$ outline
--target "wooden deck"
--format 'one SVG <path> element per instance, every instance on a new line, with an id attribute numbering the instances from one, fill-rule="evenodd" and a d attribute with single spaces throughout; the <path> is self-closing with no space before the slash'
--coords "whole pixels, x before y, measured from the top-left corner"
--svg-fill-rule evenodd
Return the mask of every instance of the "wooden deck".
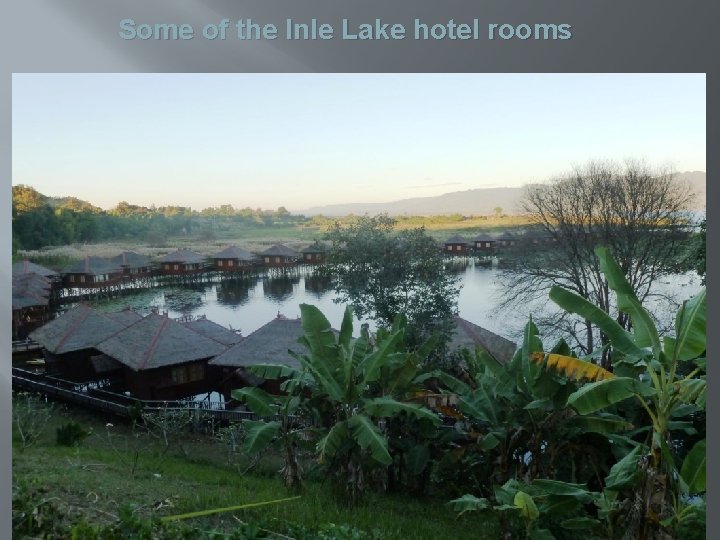
<path id="1" fill-rule="evenodd" d="M 49 399 L 76 404 L 98 411 L 124 417 L 130 417 L 130 407 L 140 404 L 144 413 L 182 411 L 191 411 L 199 419 L 233 422 L 244 420 L 258 420 L 258 416 L 246 410 L 226 409 L 226 403 L 222 402 L 203 400 L 199 401 L 191 400 L 161 401 L 139 400 L 133 397 L 109 391 L 104 388 L 113 386 L 113 381 L 108 379 L 99 381 L 78 382 L 63 380 L 47 374 L 34 372 L 14 367 L 12 371 L 12 384 L 14 389 L 38 393 L 44 395 Z M 282 420 L 278 415 L 264 420 Z"/>

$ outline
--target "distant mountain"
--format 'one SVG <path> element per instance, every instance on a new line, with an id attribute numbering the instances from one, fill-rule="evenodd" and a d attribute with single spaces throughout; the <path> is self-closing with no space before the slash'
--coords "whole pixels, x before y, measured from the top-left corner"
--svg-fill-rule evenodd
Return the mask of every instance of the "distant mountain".
<path id="1" fill-rule="evenodd" d="M 360 215 L 366 214 L 373 215 L 384 213 L 391 215 L 435 215 L 459 213 L 465 215 L 493 215 L 496 207 L 501 208 L 503 213 L 510 214 L 520 213 L 519 203 L 524 188 L 483 188 L 452 192 L 437 196 L 412 198 L 382 203 L 356 203 L 338 204 L 313 207 L 297 213 L 307 215 L 343 216 L 351 214 Z M 678 180 L 689 183 L 697 197 L 691 208 L 693 210 L 705 210 L 706 198 L 705 183 L 707 173 L 700 171 L 677 173 Z"/>
<path id="2" fill-rule="evenodd" d="M 481 188 L 443 194 L 438 196 L 413 198 L 384 203 L 357 203 L 339 204 L 315 207 L 299 212 L 305 215 L 311 215 L 322 214 L 328 216 L 341 216 L 351 214 L 361 215 L 366 213 L 372 215 L 383 213 L 391 215 L 433 215 L 458 213 L 463 214 L 493 214 L 496 207 L 500 207 L 505 214 L 517 213 L 517 204 L 522 194 L 522 188 Z"/>
<path id="3" fill-rule="evenodd" d="M 687 182 L 693 191 L 697 194 L 696 199 L 691 206 L 691 210 L 700 210 L 704 211 L 706 208 L 706 172 L 702 171 L 694 171 L 690 172 L 677 173 L 677 177 L 680 181 Z"/>

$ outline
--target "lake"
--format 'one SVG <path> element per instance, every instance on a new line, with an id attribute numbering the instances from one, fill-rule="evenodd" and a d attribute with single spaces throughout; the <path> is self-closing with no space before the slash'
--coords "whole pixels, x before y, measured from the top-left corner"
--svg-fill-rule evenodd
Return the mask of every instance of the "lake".
<path id="1" fill-rule="evenodd" d="M 205 315 L 208 319 L 229 328 L 241 331 L 245 337 L 280 314 L 289 318 L 300 317 L 299 304 L 304 303 L 316 305 L 323 312 L 334 327 L 339 327 L 345 306 L 333 302 L 335 296 L 327 281 L 307 271 L 288 277 L 259 277 L 192 286 L 158 288 L 129 294 L 119 298 L 90 302 L 101 310 L 116 310 L 129 306 L 141 312 L 148 312 L 153 305 L 173 318 Z M 454 265 L 461 287 L 458 303 L 459 315 L 464 318 L 487 329 L 517 342 L 530 314 L 536 317 L 549 314 L 554 305 L 548 299 L 525 304 L 519 309 L 500 311 L 498 307 L 503 298 L 504 288 L 501 280 L 505 270 L 470 263 L 468 266 Z M 661 323 L 670 324 L 679 302 L 697 293 L 701 286 L 699 277 L 692 272 L 667 277 L 657 282 L 655 289 L 656 296 L 647 304 L 654 315 L 662 312 Z M 356 332 L 360 325 L 356 322 Z"/>

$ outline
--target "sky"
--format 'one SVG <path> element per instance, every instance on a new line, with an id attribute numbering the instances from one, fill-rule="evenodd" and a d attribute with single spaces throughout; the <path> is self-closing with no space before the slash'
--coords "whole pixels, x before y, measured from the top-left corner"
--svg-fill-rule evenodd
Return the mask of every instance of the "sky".
<path id="1" fill-rule="evenodd" d="M 706 98 L 704 74 L 135 74 L 14 74 L 13 81 L 12 131 L 13 184 L 27 184 L 49 196 L 75 196 L 107 209 L 124 200 L 134 205 L 187 206 L 197 209 L 231 203 L 234 207 L 299 210 L 318 205 L 354 202 L 383 202 L 485 187 L 514 187 L 545 180 L 592 159 L 642 159 L 657 166 L 671 166 L 677 171 L 706 170 Z"/>

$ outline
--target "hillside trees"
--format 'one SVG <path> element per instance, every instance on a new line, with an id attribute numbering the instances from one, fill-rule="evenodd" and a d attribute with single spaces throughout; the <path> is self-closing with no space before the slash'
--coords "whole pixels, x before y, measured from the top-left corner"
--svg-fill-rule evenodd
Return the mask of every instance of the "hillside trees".
<path id="1" fill-rule="evenodd" d="M 593 248 L 598 245 L 605 245 L 611 249 L 621 269 L 641 301 L 647 297 L 654 282 L 660 277 L 676 271 L 678 254 L 687 238 L 685 211 L 694 196 L 689 187 L 676 181 L 671 171 L 652 167 L 642 162 L 630 161 L 620 164 L 604 161 L 594 161 L 574 168 L 564 175 L 545 183 L 528 186 L 521 206 L 536 227 L 554 240 L 552 249 L 544 249 L 530 257 L 519 258 L 507 283 L 509 300 L 520 306 L 532 298 L 543 298 L 552 285 L 561 286 L 587 299 L 605 312 L 613 312 L 610 293 Z M 562 327 L 563 331 L 573 333 L 578 346 L 585 354 L 608 341 L 588 319 L 580 328 Z M 625 329 L 632 323 L 626 314 L 617 313 L 618 321 Z"/>

